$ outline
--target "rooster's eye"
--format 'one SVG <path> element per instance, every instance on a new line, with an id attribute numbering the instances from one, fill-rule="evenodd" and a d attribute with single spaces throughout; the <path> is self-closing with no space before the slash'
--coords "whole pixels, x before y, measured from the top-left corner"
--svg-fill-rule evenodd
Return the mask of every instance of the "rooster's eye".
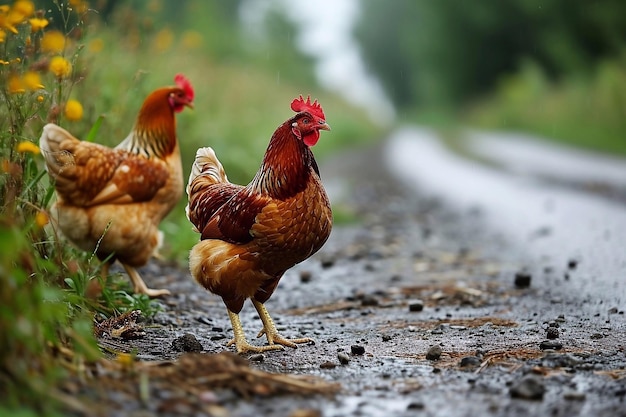
<path id="1" fill-rule="evenodd" d="M 304 124 L 309 124 L 310 122 L 309 118 L 304 118 L 303 121 Z"/>

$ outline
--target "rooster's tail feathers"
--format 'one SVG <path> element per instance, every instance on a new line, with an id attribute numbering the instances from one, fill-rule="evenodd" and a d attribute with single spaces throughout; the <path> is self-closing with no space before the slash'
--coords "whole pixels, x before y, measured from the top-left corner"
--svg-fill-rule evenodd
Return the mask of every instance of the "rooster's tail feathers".
<path id="1" fill-rule="evenodd" d="M 223 167 L 212 148 L 208 147 L 204 147 L 197 150 L 195 159 L 192 166 L 187 187 L 187 193 L 189 194 L 192 182 L 199 176 L 203 177 L 204 182 L 212 184 L 229 182 Z"/>

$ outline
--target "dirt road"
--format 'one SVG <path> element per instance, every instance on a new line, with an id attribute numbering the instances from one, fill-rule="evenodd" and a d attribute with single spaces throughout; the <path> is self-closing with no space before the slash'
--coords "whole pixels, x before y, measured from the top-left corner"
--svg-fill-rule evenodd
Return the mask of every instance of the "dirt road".
<path id="1" fill-rule="evenodd" d="M 587 274 L 595 255 L 568 251 L 570 242 L 553 241 L 555 256 L 530 247 L 543 237 L 567 235 L 566 231 L 530 227 L 523 242 L 494 226 L 492 208 L 477 203 L 466 206 L 436 193 L 429 186 L 398 175 L 401 161 L 388 162 L 388 152 L 398 143 L 387 143 L 385 147 L 351 153 L 321 168 L 336 210 L 359 217 L 359 222 L 336 226 L 329 242 L 318 255 L 288 272 L 267 306 L 285 335 L 314 337 L 316 344 L 245 357 L 243 378 L 251 384 L 257 371 L 318 378 L 332 394 L 313 394 L 307 389 L 276 396 L 260 383 L 247 394 L 235 389 L 218 389 L 200 377 L 217 373 L 215 365 L 196 358 L 198 365 L 186 375 L 136 373 L 111 380 L 95 394 L 87 388 L 79 391 L 90 403 L 90 411 L 104 415 L 337 416 L 517 416 L 540 415 L 565 416 L 626 416 L 626 331 L 624 279 Z M 164 310 L 145 326 L 145 336 L 135 340 L 104 339 L 119 351 L 135 352 L 142 363 L 190 358 L 181 351 L 201 351 L 202 357 L 232 349 L 225 346 L 232 334 L 223 302 L 195 285 L 185 270 L 152 262 L 143 272 L 150 286 L 171 288 L 173 295 L 163 301 Z M 249 338 L 253 338 L 261 324 L 249 304 L 240 315 Z M 418 163 L 419 154 L 404 153 L 410 163 Z M 587 280 L 601 283 L 586 295 Z M 622 260 L 624 250 L 609 245 Z M 464 193 L 465 172 L 457 182 Z M 182 389 L 192 379 L 196 382 L 193 389 Z M 437 170 L 429 174 L 442 177 L 445 173 Z"/>

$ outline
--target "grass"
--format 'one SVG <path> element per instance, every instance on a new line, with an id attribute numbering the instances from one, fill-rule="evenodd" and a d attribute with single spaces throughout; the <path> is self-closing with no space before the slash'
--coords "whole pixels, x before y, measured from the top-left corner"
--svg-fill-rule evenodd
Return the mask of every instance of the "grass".
<path id="1" fill-rule="evenodd" d="M 273 130 L 293 114 L 288 105 L 297 94 L 310 94 L 322 102 L 333 132 L 325 132 L 315 151 L 321 160 L 340 149 L 358 146 L 377 137 L 378 129 L 360 112 L 310 82 L 310 70 L 299 82 L 297 66 L 286 72 L 259 57 L 264 54 L 263 44 L 255 46 L 257 56 L 237 43 L 239 38 L 231 35 L 228 43 L 217 43 L 210 38 L 211 25 L 205 25 L 204 32 L 188 28 L 180 30 L 151 25 L 146 11 L 121 6 L 105 26 L 83 1 L 71 0 L 71 7 L 59 1 L 45 1 L 44 12 L 35 12 L 31 2 L 20 0 L 0 9 L 0 115 L 0 278 L 3 289 L 0 300 L 0 411 L 55 415 L 63 395 L 55 391 L 55 382 L 72 372 L 59 364 L 58 351 L 70 349 L 73 361 L 80 362 L 101 356 L 93 335 L 93 318 L 108 317 L 130 310 L 141 309 L 147 317 L 155 313 L 157 306 L 144 296 L 131 294 L 126 277 L 106 276 L 102 296 L 95 300 L 86 296 L 89 281 L 100 277 L 100 264 L 92 254 L 73 249 L 48 221 L 48 211 L 54 200 L 54 190 L 45 171 L 37 143 L 43 124 L 52 120 L 78 136 L 111 146 L 117 145 L 129 132 L 143 100 L 154 88 L 172 84 L 175 73 L 182 72 L 193 82 L 196 93 L 195 109 L 177 116 L 185 178 L 198 146 L 214 146 L 232 181 L 247 183 L 257 170 Z M 167 244 L 162 254 L 185 267 L 188 251 L 198 238 L 184 216 L 184 198 L 161 225 Z M 55 17 L 43 30 L 36 31 L 32 18 L 45 19 Z M 70 99 L 78 103 L 81 111 L 65 112 Z M 209 7 L 203 1 L 193 7 Z M 276 46 L 267 46 L 276 54 Z"/>
<path id="2" fill-rule="evenodd" d="M 588 75 L 573 75 L 558 81 L 550 81 L 538 67 L 527 62 L 518 73 L 502 79 L 495 94 L 470 106 L 463 115 L 463 119 L 473 125 L 481 128 L 524 131 L 569 146 L 626 157 L 626 66 L 626 55 L 619 58 L 605 61 L 598 65 L 593 73 Z"/>

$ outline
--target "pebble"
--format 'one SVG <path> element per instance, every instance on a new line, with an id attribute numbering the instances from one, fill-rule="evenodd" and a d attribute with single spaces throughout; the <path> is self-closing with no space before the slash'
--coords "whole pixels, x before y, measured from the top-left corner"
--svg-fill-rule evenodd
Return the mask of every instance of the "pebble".
<path id="1" fill-rule="evenodd" d="M 408 305 L 410 313 L 411 312 L 419 312 L 423 310 L 424 306 L 424 304 L 422 300 L 414 300 L 410 302 L 409 303 Z"/>
<path id="2" fill-rule="evenodd" d="M 563 346 L 562 343 L 555 341 L 546 340 L 541 342 L 539 346 L 541 350 L 545 350 L 549 349 L 558 350 L 562 349 Z"/>
<path id="3" fill-rule="evenodd" d="M 351 348 L 351 353 L 354 355 L 363 355 L 365 352 L 365 347 L 360 345 L 352 345 Z"/>
<path id="4" fill-rule="evenodd" d="M 426 354 L 426 359 L 429 360 L 438 360 L 442 354 L 442 350 L 440 346 L 438 345 L 434 345 L 429 348 Z"/>
<path id="5" fill-rule="evenodd" d="M 305 270 L 300 272 L 300 281 L 303 283 L 307 283 L 311 281 L 312 277 L 312 273 L 309 271 L 308 271 Z"/>
<path id="6" fill-rule="evenodd" d="M 193 334 L 187 333 L 177 338 L 172 341 L 172 350 L 180 352 L 200 352 L 204 349 L 200 343 Z"/>
<path id="7" fill-rule="evenodd" d="M 546 330 L 546 337 L 549 339 L 557 339 L 559 336 L 559 332 L 558 328 L 554 327 L 548 327 Z"/>
<path id="8" fill-rule="evenodd" d="M 371 295 L 364 295 L 361 300 L 361 306 L 377 306 L 380 304 L 379 303 L 378 299 Z"/>
<path id="9" fill-rule="evenodd" d="M 333 369 L 338 365 L 330 361 L 326 361 L 326 362 L 321 363 L 320 366 L 321 369 Z"/>
<path id="10" fill-rule="evenodd" d="M 263 354 L 259 353 L 258 354 L 254 354 L 249 357 L 248 358 L 249 361 L 256 362 L 263 362 L 265 358 L 265 357 Z"/>
<path id="11" fill-rule="evenodd" d="M 383 342 L 387 342 L 392 340 L 392 336 L 390 335 L 384 334 L 386 335 L 382 335 L 382 340 Z"/>
<path id="12" fill-rule="evenodd" d="M 586 394 L 581 392 L 574 391 L 570 391 L 563 394 L 563 398 L 566 400 L 573 401 L 582 401 L 586 400 Z"/>
<path id="13" fill-rule="evenodd" d="M 461 367 L 477 367 L 481 365 L 481 360 L 476 356 L 468 356 L 461 359 L 460 363 L 459 363 Z"/>
<path id="14" fill-rule="evenodd" d="M 515 287 L 520 288 L 526 288 L 530 287 L 531 281 L 531 274 L 525 271 L 520 271 L 515 274 L 514 281 L 514 283 Z"/>
<path id="15" fill-rule="evenodd" d="M 350 356 L 343 352 L 341 352 L 337 354 L 337 357 L 339 361 L 342 365 L 347 365 L 350 361 Z"/>
<path id="16" fill-rule="evenodd" d="M 545 386 L 542 380 L 534 376 L 526 376 L 520 380 L 513 384 L 513 385 L 510 389 L 510 395 L 514 398 L 518 398 L 532 400 L 542 400 L 546 390 Z"/>

